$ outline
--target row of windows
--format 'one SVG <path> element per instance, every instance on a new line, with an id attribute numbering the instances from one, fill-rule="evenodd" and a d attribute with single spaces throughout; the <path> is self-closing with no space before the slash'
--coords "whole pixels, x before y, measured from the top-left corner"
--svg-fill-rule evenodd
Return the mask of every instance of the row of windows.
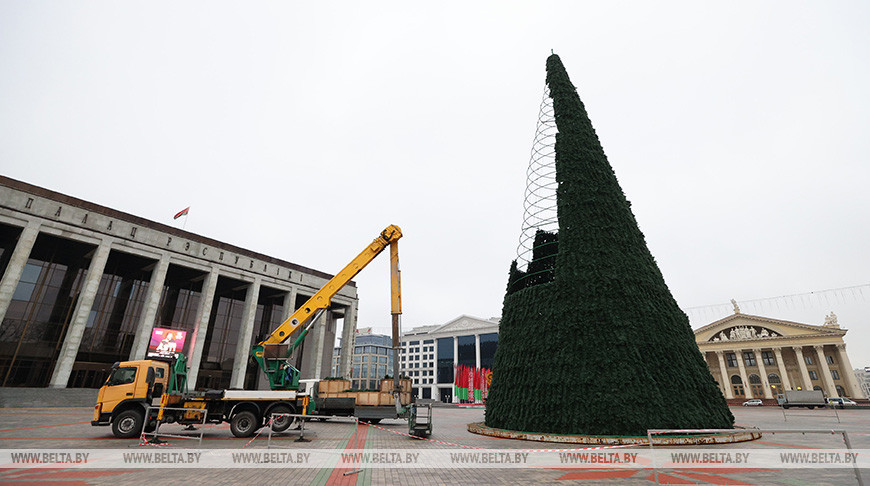
<path id="1" fill-rule="evenodd" d="M 814 360 L 813 360 L 812 356 L 807 355 L 803 357 L 806 364 L 810 365 L 814 364 Z M 835 364 L 835 362 L 834 357 L 830 355 L 826 355 L 825 357 L 828 364 Z"/>
<path id="2" fill-rule="evenodd" d="M 768 374 L 768 380 L 770 384 L 780 384 L 781 382 L 779 375 L 775 373 Z M 762 384 L 761 379 L 759 375 L 755 374 L 750 374 L 748 378 L 751 384 Z M 819 381 L 819 376 L 816 370 L 809 370 L 808 373 L 811 380 Z M 742 378 L 738 375 L 732 375 L 731 380 L 732 384 L 742 384 Z M 830 370 L 832 378 L 835 380 L 839 380 L 840 376 L 837 370 Z"/>
<path id="3" fill-rule="evenodd" d="M 430 363 L 421 363 L 415 362 L 413 363 L 407 363 L 407 365 L 403 364 L 402 368 L 404 369 L 417 368 L 427 368 L 433 365 Z"/>
<path id="4" fill-rule="evenodd" d="M 756 357 L 754 352 L 748 351 L 750 352 L 743 352 L 744 363 L 748 366 L 756 366 L 757 364 Z M 762 362 L 766 365 L 775 365 L 776 362 L 772 351 L 762 351 Z M 735 353 L 726 353 L 726 358 L 728 367 L 737 367 L 738 365 L 737 358 Z M 812 366 L 814 363 L 813 357 L 805 354 L 804 359 L 805 363 Z M 826 361 L 830 364 L 835 364 L 834 356 L 826 355 Z"/>
<path id="5" fill-rule="evenodd" d="M 352 378 L 373 378 L 382 379 L 387 373 L 387 365 L 364 365 L 354 364 L 352 367 Z"/>
<path id="6" fill-rule="evenodd" d="M 386 347 L 376 346 L 355 346 L 354 350 L 354 354 L 360 354 L 358 355 L 366 354 L 389 355 L 390 348 Z"/>
<path id="7" fill-rule="evenodd" d="M 413 371 L 408 371 L 408 376 L 414 377 L 415 376 L 433 376 L 433 370 L 411 370 Z"/>
<path id="8" fill-rule="evenodd" d="M 419 347 L 409 347 L 406 349 L 402 349 L 401 352 L 402 354 L 419 353 L 421 352 L 421 348 Z M 434 352 L 434 346 L 423 346 L 422 348 L 422 352 L 430 352 Z"/>
<path id="9" fill-rule="evenodd" d="M 351 388 L 359 390 L 368 389 L 370 390 L 379 389 L 380 385 L 379 380 L 351 380 Z"/>
<path id="10" fill-rule="evenodd" d="M 416 341 L 411 341 L 403 344 L 412 346 L 419 345 L 421 341 L 417 340 L 414 340 Z M 434 339 L 429 339 L 427 340 L 423 340 L 423 344 L 434 344 Z"/>
<path id="11" fill-rule="evenodd" d="M 818 374 L 816 370 L 808 370 L 809 377 L 813 380 L 819 380 L 819 378 Z M 831 377 L 835 380 L 839 380 L 840 376 L 837 370 L 830 370 Z"/>
<path id="12" fill-rule="evenodd" d="M 374 356 L 364 355 L 362 356 L 353 356 L 353 363 L 379 363 L 384 364 L 388 363 L 388 357 L 384 356 Z"/>

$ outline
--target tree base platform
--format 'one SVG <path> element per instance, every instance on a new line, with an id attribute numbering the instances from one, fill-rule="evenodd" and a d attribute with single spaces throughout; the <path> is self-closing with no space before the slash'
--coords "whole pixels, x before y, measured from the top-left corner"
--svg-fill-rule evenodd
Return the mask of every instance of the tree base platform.
<path id="1" fill-rule="evenodd" d="M 608 446 L 619 445 L 649 445 L 649 440 L 647 436 L 586 435 L 561 434 L 515 431 L 488 427 L 482 422 L 468 424 L 467 430 L 472 433 L 493 437 L 545 442 Z M 694 433 L 678 433 L 666 435 L 652 435 L 653 445 L 700 445 L 734 443 L 756 440 L 762 437 L 762 433 L 751 429 L 736 428 L 732 431 L 709 433 L 704 432 Z"/>

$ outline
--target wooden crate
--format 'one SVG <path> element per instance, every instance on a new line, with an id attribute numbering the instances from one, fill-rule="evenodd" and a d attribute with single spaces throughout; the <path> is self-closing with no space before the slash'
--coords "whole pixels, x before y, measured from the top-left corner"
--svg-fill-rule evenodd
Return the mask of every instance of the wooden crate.
<path id="1" fill-rule="evenodd" d="M 382 379 L 380 389 L 381 392 L 392 392 L 394 384 L 394 379 Z M 406 378 L 399 380 L 399 385 L 402 389 L 402 391 L 410 391 L 412 386 L 411 379 Z"/>
<path id="2" fill-rule="evenodd" d="M 348 389 L 351 388 L 351 384 L 350 380 L 326 380 L 328 384 L 328 391 L 331 393 L 338 393 L 343 392 Z"/>
<path id="3" fill-rule="evenodd" d="M 388 392 L 383 392 L 383 391 L 379 393 L 378 405 L 383 406 L 389 406 L 394 404 L 394 399 L 392 394 Z"/>
<path id="4" fill-rule="evenodd" d="M 355 404 L 361 406 L 377 406 L 379 403 L 379 392 L 355 392 L 356 397 Z"/>

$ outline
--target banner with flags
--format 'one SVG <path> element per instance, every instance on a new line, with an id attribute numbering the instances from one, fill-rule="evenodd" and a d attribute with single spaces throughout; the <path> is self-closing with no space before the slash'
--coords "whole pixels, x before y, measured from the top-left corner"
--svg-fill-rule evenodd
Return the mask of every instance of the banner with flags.
<path id="1" fill-rule="evenodd" d="M 188 207 L 186 208 L 175 214 L 175 215 L 173 218 L 174 220 L 180 218 L 180 217 L 188 215 L 190 207 Z"/>
<path id="2" fill-rule="evenodd" d="M 463 365 L 455 365 L 454 395 L 460 400 L 481 401 L 487 399 L 489 385 L 491 381 L 492 371 L 485 368 L 476 368 Z"/>

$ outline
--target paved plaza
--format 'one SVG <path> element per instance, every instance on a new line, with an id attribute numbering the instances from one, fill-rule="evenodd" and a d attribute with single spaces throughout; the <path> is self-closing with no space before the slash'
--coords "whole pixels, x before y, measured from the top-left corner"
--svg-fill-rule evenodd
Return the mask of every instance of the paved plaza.
<path id="1" fill-rule="evenodd" d="M 781 485 L 858 484 L 852 468 L 715 468 L 653 469 L 641 466 L 625 468 L 602 465 L 535 467 L 486 467 L 470 464 L 427 468 L 383 467 L 357 468 L 341 465 L 337 459 L 333 466 L 310 468 L 188 468 L 175 464 L 162 468 L 138 469 L 133 466 L 108 469 L 29 469 L 25 467 L 0 469 L 0 484 L 57 485 L 146 485 L 179 483 L 196 484 L 371 484 L 435 485 L 442 484 L 655 484 L 657 478 L 660 484 L 772 484 Z M 205 426 L 201 446 L 197 441 L 171 438 L 162 446 L 140 446 L 138 440 L 120 440 L 113 437 L 109 427 L 90 426 L 92 409 L 84 407 L 62 408 L 0 408 L 0 450 L 61 449 L 70 450 L 125 449 L 133 452 L 152 451 L 233 449 L 242 452 L 290 452 L 314 449 L 328 451 L 365 450 L 398 450 L 410 454 L 425 454 L 440 451 L 472 452 L 483 449 L 513 452 L 542 449 L 564 449 L 577 446 L 493 438 L 471 434 L 466 429 L 468 423 L 484 421 L 484 410 L 452 407 L 434 408 L 434 432 L 429 442 L 406 437 L 407 421 L 388 420 L 375 427 L 344 421 L 311 422 L 305 430 L 306 443 L 295 442 L 301 432 L 291 431 L 268 438 L 268 428 L 253 440 L 233 438 L 227 425 Z M 738 425 L 772 429 L 847 430 L 853 449 L 870 449 L 870 410 L 790 410 L 786 412 L 774 407 L 752 408 L 732 407 Z M 844 448 L 841 434 L 775 433 L 753 442 L 715 446 L 720 452 L 769 449 L 803 451 Z M 169 425 L 161 428 L 162 432 L 181 433 L 181 427 Z M 634 447 L 618 449 L 619 454 L 650 450 Z M 866 481 L 870 473 L 866 468 L 862 473 Z M 682 447 L 679 451 L 690 451 L 694 447 Z"/>

